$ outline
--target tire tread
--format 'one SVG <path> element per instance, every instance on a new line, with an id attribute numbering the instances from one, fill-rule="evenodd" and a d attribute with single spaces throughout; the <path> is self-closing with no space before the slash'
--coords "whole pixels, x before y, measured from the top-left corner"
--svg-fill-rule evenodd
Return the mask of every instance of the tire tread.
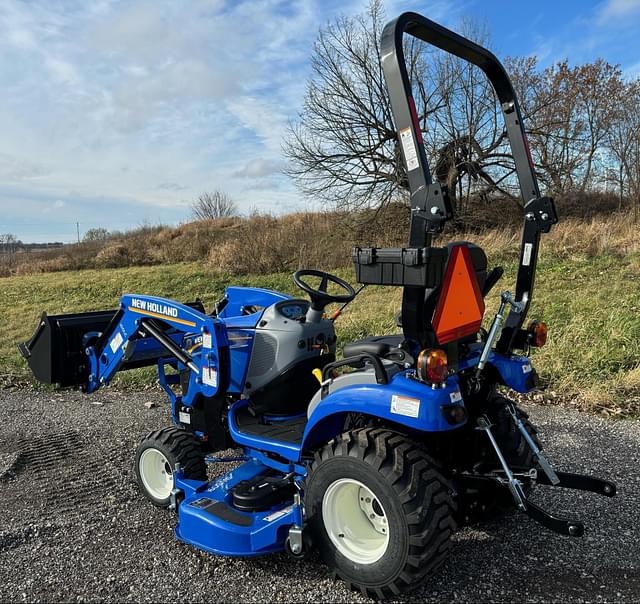
<path id="1" fill-rule="evenodd" d="M 315 453 L 310 476 L 318 465 L 329 458 L 341 456 L 356 457 L 368 463 L 386 478 L 401 504 L 408 526 L 408 540 L 409 550 L 405 565 L 392 581 L 382 586 L 369 586 L 356 583 L 344 576 L 336 565 L 331 568 L 331 573 L 338 576 L 351 588 L 369 597 L 380 599 L 393 597 L 416 588 L 426 576 L 432 574 L 445 560 L 452 547 L 450 537 L 456 530 L 455 516 L 456 508 L 450 485 L 437 464 L 420 445 L 401 434 L 385 428 L 365 427 L 341 434 Z"/>

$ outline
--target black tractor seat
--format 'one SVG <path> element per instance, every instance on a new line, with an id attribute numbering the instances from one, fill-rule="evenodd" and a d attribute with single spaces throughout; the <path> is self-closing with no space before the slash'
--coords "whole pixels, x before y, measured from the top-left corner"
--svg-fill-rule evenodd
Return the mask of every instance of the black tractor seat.
<path id="1" fill-rule="evenodd" d="M 396 335 L 372 336 L 346 344 L 343 349 L 343 357 L 356 356 L 363 353 L 368 353 L 380 357 L 384 357 L 390 353 L 393 349 L 398 348 L 405 338 L 401 333 Z"/>

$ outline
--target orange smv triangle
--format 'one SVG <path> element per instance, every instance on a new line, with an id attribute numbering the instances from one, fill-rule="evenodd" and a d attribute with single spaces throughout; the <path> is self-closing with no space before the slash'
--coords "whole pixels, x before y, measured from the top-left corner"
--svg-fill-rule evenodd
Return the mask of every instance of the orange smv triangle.
<path id="1" fill-rule="evenodd" d="M 452 248 L 449 258 L 441 292 L 434 314 L 432 325 L 439 343 L 444 344 L 478 332 L 480 328 L 485 308 L 484 301 L 479 286 L 468 246 L 460 245 Z"/>

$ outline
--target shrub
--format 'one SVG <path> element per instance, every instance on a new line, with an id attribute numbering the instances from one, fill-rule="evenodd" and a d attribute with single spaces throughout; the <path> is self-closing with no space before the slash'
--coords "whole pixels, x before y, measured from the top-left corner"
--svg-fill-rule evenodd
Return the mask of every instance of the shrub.
<path id="1" fill-rule="evenodd" d="M 118 242 L 106 246 L 95 256 L 95 265 L 99 268 L 116 268 L 129 266 L 130 262 L 129 247 L 122 243 Z"/>

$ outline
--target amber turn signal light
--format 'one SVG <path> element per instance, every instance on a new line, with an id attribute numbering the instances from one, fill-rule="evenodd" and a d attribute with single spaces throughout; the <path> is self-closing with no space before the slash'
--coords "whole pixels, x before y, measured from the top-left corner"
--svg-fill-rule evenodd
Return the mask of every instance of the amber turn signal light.
<path id="1" fill-rule="evenodd" d="M 448 375 L 448 364 L 446 352 L 439 349 L 426 349 L 420 352 L 417 362 L 417 374 L 420 380 L 434 384 L 439 384 L 445 381 Z"/>
<path id="2" fill-rule="evenodd" d="M 527 328 L 528 334 L 528 342 L 531 346 L 538 347 L 544 346 L 547 341 L 548 333 L 548 329 L 546 323 L 536 320 L 532 320 Z"/>

